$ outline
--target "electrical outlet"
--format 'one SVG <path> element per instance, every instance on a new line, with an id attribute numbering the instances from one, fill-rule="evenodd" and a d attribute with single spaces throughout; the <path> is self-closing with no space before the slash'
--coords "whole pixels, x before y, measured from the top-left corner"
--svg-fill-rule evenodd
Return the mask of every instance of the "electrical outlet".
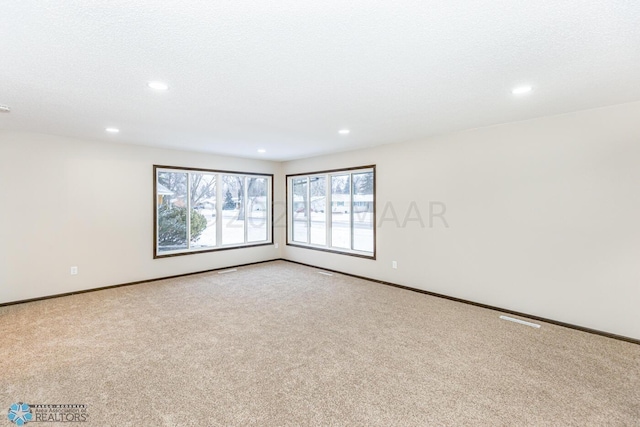
<path id="1" fill-rule="evenodd" d="M 72 266 L 70 269 L 70 274 L 73 275 L 77 275 L 78 273 L 78 267 L 76 266 Z"/>
<path id="2" fill-rule="evenodd" d="M 392 267 L 393 269 L 397 269 L 398 265 L 397 267 L 397 261 L 392 261 Z"/>

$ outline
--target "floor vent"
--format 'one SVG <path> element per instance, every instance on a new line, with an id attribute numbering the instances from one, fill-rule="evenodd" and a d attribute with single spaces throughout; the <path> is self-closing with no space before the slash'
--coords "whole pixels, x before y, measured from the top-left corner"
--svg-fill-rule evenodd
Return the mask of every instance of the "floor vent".
<path id="1" fill-rule="evenodd" d="M 514 318 L 507 316 L 502 315 L 498 318 L 505 320 L 517 323 L 535 328 L 540 328 L 541 326 L 540 325 L 535 323 L 529 322 L 515 318 Z"/>
<path id="2" fill-rule="evenodd" d="M 235 272 L 237 272 L 237 269 L 233 268 L 234 269 L 223 270 L 225 271 L 219 271 L 218 274 L 225 274 Z"/>
<path id="3" fill-rule="evenodd" d="M 318 274 L 320 274 L 328 276 L 333 276 L 333 274 L 331 273 L 320 271 L 318 271 Z"/>

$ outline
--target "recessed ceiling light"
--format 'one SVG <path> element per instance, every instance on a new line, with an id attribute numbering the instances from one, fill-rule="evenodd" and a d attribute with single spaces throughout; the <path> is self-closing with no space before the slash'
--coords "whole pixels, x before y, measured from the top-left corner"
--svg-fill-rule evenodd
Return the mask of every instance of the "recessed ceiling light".
<path id="1" fill-rule="evenodd" d="M 346 135 L 350 133 L 350 130 L 348 129 L 341 129 L 343 130 L 339 130 L 338 133 L 342 135 Z"/>
<path id="2" fill-rule="evenodd" d="M 109 128 L 105 128 L 105 131 L 109 133 L 119 133 L 119 129 L 117 128 L 111 127 L 107 127 Z"/>
<path id="3" fill-rule="evenodd" d="M 532 91 L 532 87 L 530 86 L 521 86 L 513 89 L 512 92 L 514 95 L 518 95 L 528 93 Z"/>
<path id="4" fill-rule="evenodd" d="M 166 83 L 158 81 L 149 81 L 147 85 L 151 88 L 155 90 L 164 91 L 168 90 L 168 86 Z"/>
<path id="5" fill-rule="evenodd" d="M 266 150 L 264 149 L 258 149 L 257 152 L 260 153 L 266 153 Z"/>

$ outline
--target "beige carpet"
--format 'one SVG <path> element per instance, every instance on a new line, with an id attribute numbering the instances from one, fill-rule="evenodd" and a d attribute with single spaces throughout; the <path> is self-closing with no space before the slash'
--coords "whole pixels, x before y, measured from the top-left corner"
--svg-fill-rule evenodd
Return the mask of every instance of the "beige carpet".
<path id="1" fill-rule="evenodd" d="M 500 320 L 497 312 L 340 275 L 323 276 L 314 269 L 280 261 L 243 268 L 228 274 L 210 273 L 0 308 L 0 426 L 11 425 L 5 417 L 11 403 L 21 401 L 33 404 L 88 404 L 88 426 L 436 426 L 440 425 L 545 426 L 625 426 L 640 425 L 640 346 L 543 323 L 541 330 Z"/>

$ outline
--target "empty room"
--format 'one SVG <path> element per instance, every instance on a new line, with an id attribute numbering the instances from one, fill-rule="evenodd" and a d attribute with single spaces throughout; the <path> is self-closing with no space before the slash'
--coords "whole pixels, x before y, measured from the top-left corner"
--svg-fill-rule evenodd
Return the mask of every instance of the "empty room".
<path id="1" fill-rule="evenodd" d="M 640 426 L 640 3 L 626 0 L 586 1 L 283 1 L 190 2 L 97 0 L 77 1 L 4 1 L 0 15 L 0 425 L 183 426 Z"/>

